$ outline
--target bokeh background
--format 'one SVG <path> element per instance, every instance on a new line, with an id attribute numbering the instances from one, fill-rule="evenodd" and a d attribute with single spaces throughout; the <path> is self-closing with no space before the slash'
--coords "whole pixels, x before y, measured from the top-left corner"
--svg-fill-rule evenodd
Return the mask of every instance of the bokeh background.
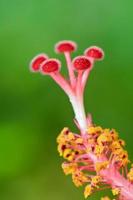
<path id="1" fill-rule="evenodd" d="M 0 0 L 0 200 L 79 200 L 84 199 L 83 194 L 83 189 L 77 189 L 72 183 L 70 177 L 66 177 L 63 173 L 60 166 L 62 160 L 58 155 L 56 148 L 56 138 L 61 129 L 65 126 L 67 126 L 74 130 L 73 113 L 67 98 L 63 92 L 54 83 L 49 77 L 30 73 L 28 65 L 32 57 L 41 52 L 46 52 L 52 57 L 60 58 L 65 66 L 63 56 L 55 55 L 53 47 L 56 42 L 63 39 L 70 39 L 76 41 L 80 47 L 75 55 L 79 55 L 90 45 L 97 45 L 102 47 L 105 51 L 105 61 L 97 63 L 91 74 L 85 96 L 86 110 L 93 114 L 93 119 L 95 123 L 104 127 L 116 128 L 120 133 L 122 138 L 126 140 L 129 155 L 133 160 L 133 137 L 132 133 L 133 107 L 133 16 L 133 0 L 115 0 L 66 0 Z M 98 193 L 89 198 L 92 200 L 98 199 L 105 193 Z"/>

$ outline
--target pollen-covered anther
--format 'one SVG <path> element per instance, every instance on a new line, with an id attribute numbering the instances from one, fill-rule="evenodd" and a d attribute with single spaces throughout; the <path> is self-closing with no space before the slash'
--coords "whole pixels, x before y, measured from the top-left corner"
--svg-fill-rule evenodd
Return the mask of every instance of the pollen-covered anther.
<path id="1" fill-rule="evenodd" d="M 77 163 L 63 163 L 62 166 L 62 168 L 65 174 L 67 175 L 71 174 L 75 172 L 77 168 Z"/>
<path id="2" fill-rule="evenodd" d="M 84 193 L 84 197 L 86 198 L 91 195 L 93 191 L 93 187 L 91 185 L 87 185 L 85 188 Z"/>
<path id="3" fill-rule="evenodd" d="M 73 64 L 74 68 L 78 71 L 79 70 L 85 70 L 90 68 L 91 70 L 92 65 L 91 61 L 85 56 L 79 56 L 75 58 L 74 57 Z"/>
<path id="4" fill-rule="evenodd" d="M 67 40 L 69 41 L 65 40 L 63 41 L 58 42 L 55 46 L 55 51 L 58 53 L 72 52 L 76 50 L 77 48 L 77 46 L 75 42 L 71 41 Z"/>
<path id="5" fill-rule="evenodd" d="M 60 70 L 61 66 L 61 64 L 59 60 L 55 59 L 49 59 L 45 61 L 41 64 L 41 72 L 44 74 L 49 74 L 54 72 L 58 72 Z"/>
<path id="6" fill-rule="evenodd" d="M 39 54 L 32 59 L 30 63 L 30 68 L 32 72 L 36 72 L 40 71 L 40 67 L 42 63 L 48 59 L 48 56 L 47 55 L 42 53 L 43 54 Z"/>
<path id="7" fill-rule="evenodd" d="M 88 182 L 88 177 L 82 172 L 78 170 L 76 171 L 73 173 L 72 172 L 72 177 L 73 183 L 74 183 L 76 187 L 80 187 L 81 186 L 85 183 Z"/>
<path id="8" fill-rule="evenodd" d="M 133 166 L 132 166 L 127 175 L 128 180 L 132 183 L 133 183 Z"/>
<path id="9" fill-rule="evenodd" d="M 112 193 L 115 197 L 115 195 L 119 195 L 120 193 L 120 189 L 118 188 L 114 188 L 112 189 Z"/>
<path id="10" fill-rule="evenodd" d="M 107 168 L 109 164 L 109 161 L 105 161 L 101 162 L 97 162 L 95 166 L 96 170 L 96 172 L 100 172 L 102 170 Z"/>
<path id="11" fill-rule="evenodd" d="M 98 187 L 98 183 L 99 184 L 101 180 L 101 176 L 95 175 L 97 176 L 92 177 L 91 184 L 96 187 Z"/>
<path id="12" fill-rule="evenodd" d="M 102 155 L 103 152 L 105 147 L 102 145 L 95 145 L 95 149 L 94 152 L 98 157 Z"/>
<path id="13" fill-rule="evenodd" d="M 92 46 L 92 47 L 87 48 L 84 53 L 85 55 L 86 56 L 92 58 L 96 60 L 102 60 L 104 57 L 104 53 L 102 49 L 96 46 Z"/>
<path id="14" fill-rule="evenodd" d="M 87 131 L 88 134 L 92 135 L 96 135 L 96 134 L 100 135 L 103 131 L 102 127 L 98 126 L 94 127 L 95 126 L 90 126 Z"/>

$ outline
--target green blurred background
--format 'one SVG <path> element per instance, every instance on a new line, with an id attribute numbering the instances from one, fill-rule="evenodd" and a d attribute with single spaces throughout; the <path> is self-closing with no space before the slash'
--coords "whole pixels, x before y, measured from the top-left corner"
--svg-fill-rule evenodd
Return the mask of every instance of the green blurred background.
<path id="1" fill-rule="evenodd" d="M 75 55 L 79 55 L 90 45 L 97 45 L 102 47 L 105 51 L 105 61 L 97 63 L 90 77 L 88 86 L 86 90 L 85 100 L 87 111 L 93 113 L 93 118 L 95 123 L 104 127 L 115 127 L 120 133 L 122 138 L 126 140 L 128 152 L 133 160 L 133 150 L 132 146 L 133 138 L 132 134 L 133 104 L 133 57 L 132 53 L 133 43 L 133 0 L 115 0 L 110 1 L 104 0 L 22 0 L 0 0 L 0 60 L 1 64 L 0 71 L 0 153 L 0 200 L 79 200 L 84 199 L 82 189 L 77 189 L 72 183 L 70 177 L 66 177 L 63 173 L 60 166 L 62 159 L 59 158 L 56 148 L 56 138 L 61 129 L 66 125 L 75 131 L 73 120 L 73 113 L 66 96 L 54 82 L 48 77 L 30 73 L 28 65 L 32 57 L 41 52 L 46 52 L 52 57 L 60 58 L 65 65 L 63 57 L 54 54 L 53 46 L 56 42 L 63 39 L 70 39 L 76 41 L 80 47 Z M 90 200 L 99 199 L 104 192 L 90 197 Z"/>

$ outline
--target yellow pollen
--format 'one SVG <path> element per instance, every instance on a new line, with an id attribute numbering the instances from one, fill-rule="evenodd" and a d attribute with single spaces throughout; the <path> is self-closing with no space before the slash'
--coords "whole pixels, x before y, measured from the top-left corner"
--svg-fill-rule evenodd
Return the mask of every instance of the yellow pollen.
<path id="1" fill-rule="evenodd" d="M 63 155 L 64 158 L 67 158 L 68 155 L 71 154 L 71 149 L 65 149 Z"/>
<path id="2" fill-rule="evenodd" d="M 66 159 L 71 162 L 71 160 L 72 162 L 75 156 L 75 153 L 73 152 L 72 151 L 71 155 L 69 155 Z"/>
<path id="3" fill-rule="evenodd" d="M 104 146 L 102 145 L 96 145 L 95 147 L 95 151 L 94 151 L 97 156 L 99 156 L 103 153 L 104 149 Z"/>
<path id="4" fill-rule="evenodd" d="M 93 179 L 91 181 L 92 185 L 96 186 L 99 182 L 100 184 L 101 178 L 100 176 L 95 176 L 91 178 Z"/>
<path id="5" fill-rule="evenodd" d="M 95 131 L 98 132 L 102 132 L 103 131 L 102 127 L 98 126 L 96 128 L 95 126 Z"/>
<path id="6" fill-rule="evenodd" d="M 66 175 L 71 174 L 75 172 L 77 168 L 77 163 L 63 163 L 62 166 L 62 168 L 64 172 Z"/>
<path id="7" fill-rule="evenodd" d="M 116 141 L 112 142 L 112 144 L 110 146 L 110 147 L 113 153 L 114 152 L 118 150 L 121 149 L 121 146 L 119 142 L 117 141 Z"/>
<path id="8" fill-rule="evenodd" d="M 72 132 L 68 132 L 70 133 L 67 135 L 68 140 L 74 140 L 75 138 Z"/>
<path id="9" fill-rule="evenodd" d="M 128 158 L 128 154 L 127 151 L 126 151 L 122 149 L 118 150 L 115 152 L 115 155 L 117 155 L 115 158 L 116 161 L 120 162 L 122 166 L 125 166 L 130 162 Z"/>
<path id="10" fill-rule="evenodd" d="M 73 174 L 72 172 L 72 178 L 73 182 L 75 185 L 77 187 L 81 186 L 88 181 L 88 178 L 85 176 L 83 172 L 77 170 L 77 172 L 76 170 Z"/>
<path id="11" fill-rule="evenodd" d="M 57 143 L 64 143 L 65 139 L 64 134 L 65 136 L 65 134 L 69 129 L 65 127 L 61 132 L 57 138 Z"/>
<path id="12" fill-rule="evenodd" d="M 103 130 L 105 134 L 106 132 L 107 134 L 110 133 L 110 129 L 107 128 Z"/>
<path id="13" fill-rule="evenodd" d="M 83 143 L 83 139 L 81 138 L 77 138 L 75 142 L 78 144 L 82 144 Z"/>
<path id="14" fill-rule="evenodd" d="M 73 183 L 78 187 L 87 184 L 85 188 L 84 193 L 85 199 L 93 193 L 93 192 L 98 190 L 102 184 L 102 178 L 99 172 L 102 170 L 106 170 L 109 166 L 111 162 L 116 164 L 120 169 L 126 167 L 129 162 L 128 155 L 127 151 L 124 150 L 125 142 L 119 138 L 118 134 L 113 128 L 112 130 L 108 129 L 103 129 L 99 126 L 90 126 L 87 131 L 88 135 L 84 139 L 81 135 L 77 136 L 75 133 L 70 132 L 68 128 L 64 128 L 61 132 L 59 136 L 57 137 L 58 149 L 60 156 L 62 156 L 68 161 L 62 164 L 62 168 L 65 174 L 67 175 L 71 174 Z M 127 175 L 127 179 L 133 184 L 133 164 L 130 170 Z M 117 187 L 112 189 L 112 193 L 119 196 L 121 190 Z M 97 163 L 95 160 L 94 164 L 89 157 L 89 153 L 92 153 L 97 159 Z M 101 198 L 101 200 L 112 200 L 106 196 Z M 93 171 L 95 167 L 95 175 L 90 174 L 92 168 Z M 104 161 L 100 161 L 100 158 L 107 159 Z M 87 152 L 88 155 L 86 156 Z"/>
<path id="15" fill-rule="evenodd" d="M 103 132 L 103 129 L 99 126 L 95 126 L 97 127 L 91 126 L 93 127 L 89 127 L 88 130 L 88 134 L 92 135 L 99 134 Z"/>
<path id="16" fill-rule="evenodd" d="M 84 197 L 86 198 L 92 194 L 93 190 L 92 186 L 91 185 L 87 185 L 85 188 L 84 193 Z"/>
<path id="17" fill-rule="evenodd" d="M 103 129 L 99 126 L 93 127 L 95 126 L 90 126 L 92 127 L 89 127 L 87 131 L 89 133 L 87 134 L 93 135 L 102 133 Z"/>
<path id="18" fill-rule="evenodd" d="M 106 132 L 103 133 L 98 137 L 97 142 L 100 146 L 101 145 L 104 143 L 111 142 L 112 141 L 111 134 L 110 133 L 106 131 Z"/>
<path id="19" fill-rule="evenodd" d="M 113 188 L 112 191 L 112 193 L 114 196 L 119 194 L 120 193 L 120 189 L 118 188 Z"/>
<path id="20" fill-rule="evenodd" d="M 60 156 L 64 155 L 63 154 L 62 148 L 62 144 L 59 144 L 58 147 L 58 149 L 57 149 L 59 153 Z"/>
<path id="21" fill-rule="evenodd" d="M 117 149 L 116 149 L 113 151 L 112 152 L 115 156 L 119 156 L 124 153 L 122 152 L 125 151 L 121 148 Z"/>
<path id="22" fill-rule="evenodd" d="M 109 163 L 108 161 L 105 161 L 101 162 L 97 162 L 95 168 L 96 168 L 96 172 L 99 172 L 101 170 L 106 169 Z"/>
<path id="23" fill-rule="evenodd" d="M 125 141 L 121 139 L 118 140 L 118 141 L 121 146 L 125 146 Z"/>
<path id="24" fill-rule="evenodd" d="M 95 128 L 96 127 L 91 126 L 93 127 L 89 127 L 88 129 L 88 133 L 91 134 L 95 134 L 96 133 Z"/>
<path id="25" fill-rule="evenodd" d="M 118 140 L 118 134 L 115 129 L 112 129 L 110 133 L 113 141 Z"/>
<path id="26" fill-rule="evenodd" d="M 131 168 L 127 175 L 128 180 L 132 182 L 133 182 L 133 168 Z"/>

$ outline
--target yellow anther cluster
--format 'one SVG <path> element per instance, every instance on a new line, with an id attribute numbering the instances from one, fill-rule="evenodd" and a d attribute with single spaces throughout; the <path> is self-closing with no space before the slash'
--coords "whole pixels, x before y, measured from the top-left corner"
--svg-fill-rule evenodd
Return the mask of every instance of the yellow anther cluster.
<path id="1" fill-rule="evenodd" d="M 104 144 L 109 143 L 113 140 L 112 139 L 109 129 L 105 129 L 102 134 L 98 137 L 97 142 L 99 145 L 103 145 Z"/>
<path id="2" fill-rule="evenodd" d="M 99 190 L 101 185 L 101 189 L 104 182 L 104 178 L 99 171 L 109 169 L 112 164 L 118 167 L 119 170 L 124 167 L 129 163 L 128 157 L 128 153 L 124 150 L 125 142 L 119 138 L 118 134 L 113 128 L 112 130 L 108 129 L 104 129 L 99 126 L 90 126 L 84 136 L 72 133 L 68 128 L 64 128 L 61 132 L 57 139 L 58 147 L 59 154 L 67 161 L 62 164 L 63 172 L 67 175 L 71 174 L 73 182 L 77 187 L 87 184 L 85 188 L 84 193 L 85 198 L 91 195 L 94 191 Z M 127 176 L 130 181 L 133 182 L 133 166 Z M 111 192 L 115 195 L 119 195 L 120 191 L 119 188 L 113 188 Z M 104 197 L 100 200 L 110 200 L 110 197 Z M 97 158 L 95 162 L 93 161 L 92 157 Z"/>
<path id="3" fill-rule="evenodd" d="M 126 152 L 123 148 L 123 145 L 125 145 L 123 140 L 120 140 L 112 142 L 112 144 L 110 146 L 111 152 L 112 150 L 112 155 L 114 156 L 114 160 L 117 162 L 119 162 L 121 166 L 125 166 L 130 162 L 128 158 L 128 155 L 127 150 Z"/>
<path id="4" fill-rule="evenodd" d="M 92 194 L 96 187 L 98 189 L 99 188 L 99 184 L 101 181 L 101 176 L 95 175 L 97 176 L 93 176 L 90 181 L 90 185 L 89 183 L 85 188 L 84 193 L 85 198 L 86 198 Z"/>
<path id="5" fill-rule="evenodd" d="M 121 151 L 121 146 L 118 140 L 114 141 L 113 141 L 110 146 L 111 151 L 115 154 L 117 154 L 117 151 L 118 153 L 120 149 Z"/>
<path id="6" fill-rule="evenodd" d="M 98 157 L 103 153 L 104 149 L 105 149 L 103 145 L 98 145 L 96 144 L 94 152 Z"/>
<path id="7" fill-rule="evenodd" d="M 128 158 L 128 155 L 127 151 L 123 150 L 122 149 L 116 157 L 115 160 L 121 163 L 121 166 L 125 166 L 130 162 Z"/>
<path id="8" fill-rule="evenodd" d="M 96 170 L 97 173 L 104 169 L 106 169 L 109 164 L 109 161 L 104 161 L 102 162 L 97 162 L 95 166 Z"/>
<path id="9" fill-rule="evenodd" d="M 61 132 L 57 138 L 57 143 L 60 143 L 58 144 L 66 142 L 66 137 L 65 139 L 64 135 L 69 132 L 69 129 L 65 127 Z"/>
<path id="10" fill-rule="evenodd" d="M 118 141 L 121 146 L 125 146 L 125 141 L 121 139 L 118 140 Z"/>
<path id="11" fill-rule="evenodd" d="M 83 138 L 77 138 L 75 142 L 78 144 L 82 144 L 83 142 Z"/>
<path id="12" fill-rule="evenodd" d="M 112 189 L 112 193 L 115 197 L 115 195 L 119 195 L 120 193 L 120 189 L 118 188 L 114 188 Z"/>
<path id="13" fill-rule="evenodd" d="M 91 180 L 91 183 L 93 186 L 98 188 L 99 186 L 98 185 L 101 181 L 101 176 L 95 175 L 97 176 L 93 176 Z"/>
<path id="14" fill-rule="evenodd" d="M 88 143 L 93 147 L 95 155 L 99 157 L 103 155 L 106 152 L 110 152 L 110 154 L 113 158 L 115 162 L 119 163 L 119 166 L 122 167 L 126 166 L 129 163 L 128 154 L 123 148 L 125 146 L 125 142 L 123 140 L 119 139 L 118 133 L 113 129 L 112 130 L 108 129 L 103 129 L 100 127 L 95 127 L 93 126 L 88 128 L 88 132 L 89 136 Z"/>
<path id="15" fill-rule="evenodd" d="M 118 140 L 119 136 L 118 131 L 117 133 L 115 129 L 112 129 L 110 132 L 113 142 L 114 141 Z"/>
<path id="16" fill-rule="evenodd" d="M 87 131 L 88 133 L 93 135 L 94 134 L 95 136 L 96 133 L 99 134 L 104 130 L 99 126 L 95 126 L 97 127 L 91 126 L 93 127 L 89 127 Z"/>
<path id="17" fill-rule="evenodd" d="M 74 173 L 77 169 L 77 163 L 63 163 L 62 166 L 63 170 L 66 175 Z"/>
<path id="18" fill-rule="evenodd" d="M 93 191 L 93 188 L 90 184 L 86 186 L 84 192 L 84 197 L 86 198 L 91 195 Z"/>
<path id="19" fill-rule="evenodd" d="M 133 165 L 132 165 L 130 170 L 127 175 L 128 180 L 133 183 Z"/>
<path id="20" fill-rule="evenodd" d="M 63 157 L 63 158 L 69 161 L 73 161 L 76 155 L 78 155 L 82 153 L 82 152 L 78 147 L 79 144 L 82 144 L 83 140 L 79 135 L 79 137 L 75 137 L 75 135 L 71 132 L 70 132 L 68 128 L 64 128 L 61 132 L 59 136 L 57 138 L 58 147 L 58 151 L 61 157 L 62 155 Z"/>
<path id="21" fill-rule="evenodd" d="M 69 161 L 72 161 L 73 160 L 75 156 L 75 151 L 74 153 L 71 149 L 67 148 L 69 149 L 65 149 L 63 153 L 63 157 Z"/>
<path id="22" fill-rule="evenodd" d="M 78 170 L 76 170 L 73 174 L 72 172 L 72 177 L 73 183 L 74 183 L 76 187 L 82 186 L 84 183 L 88 182 L 88 179 L 86 175 L 82 172 Z"/>

